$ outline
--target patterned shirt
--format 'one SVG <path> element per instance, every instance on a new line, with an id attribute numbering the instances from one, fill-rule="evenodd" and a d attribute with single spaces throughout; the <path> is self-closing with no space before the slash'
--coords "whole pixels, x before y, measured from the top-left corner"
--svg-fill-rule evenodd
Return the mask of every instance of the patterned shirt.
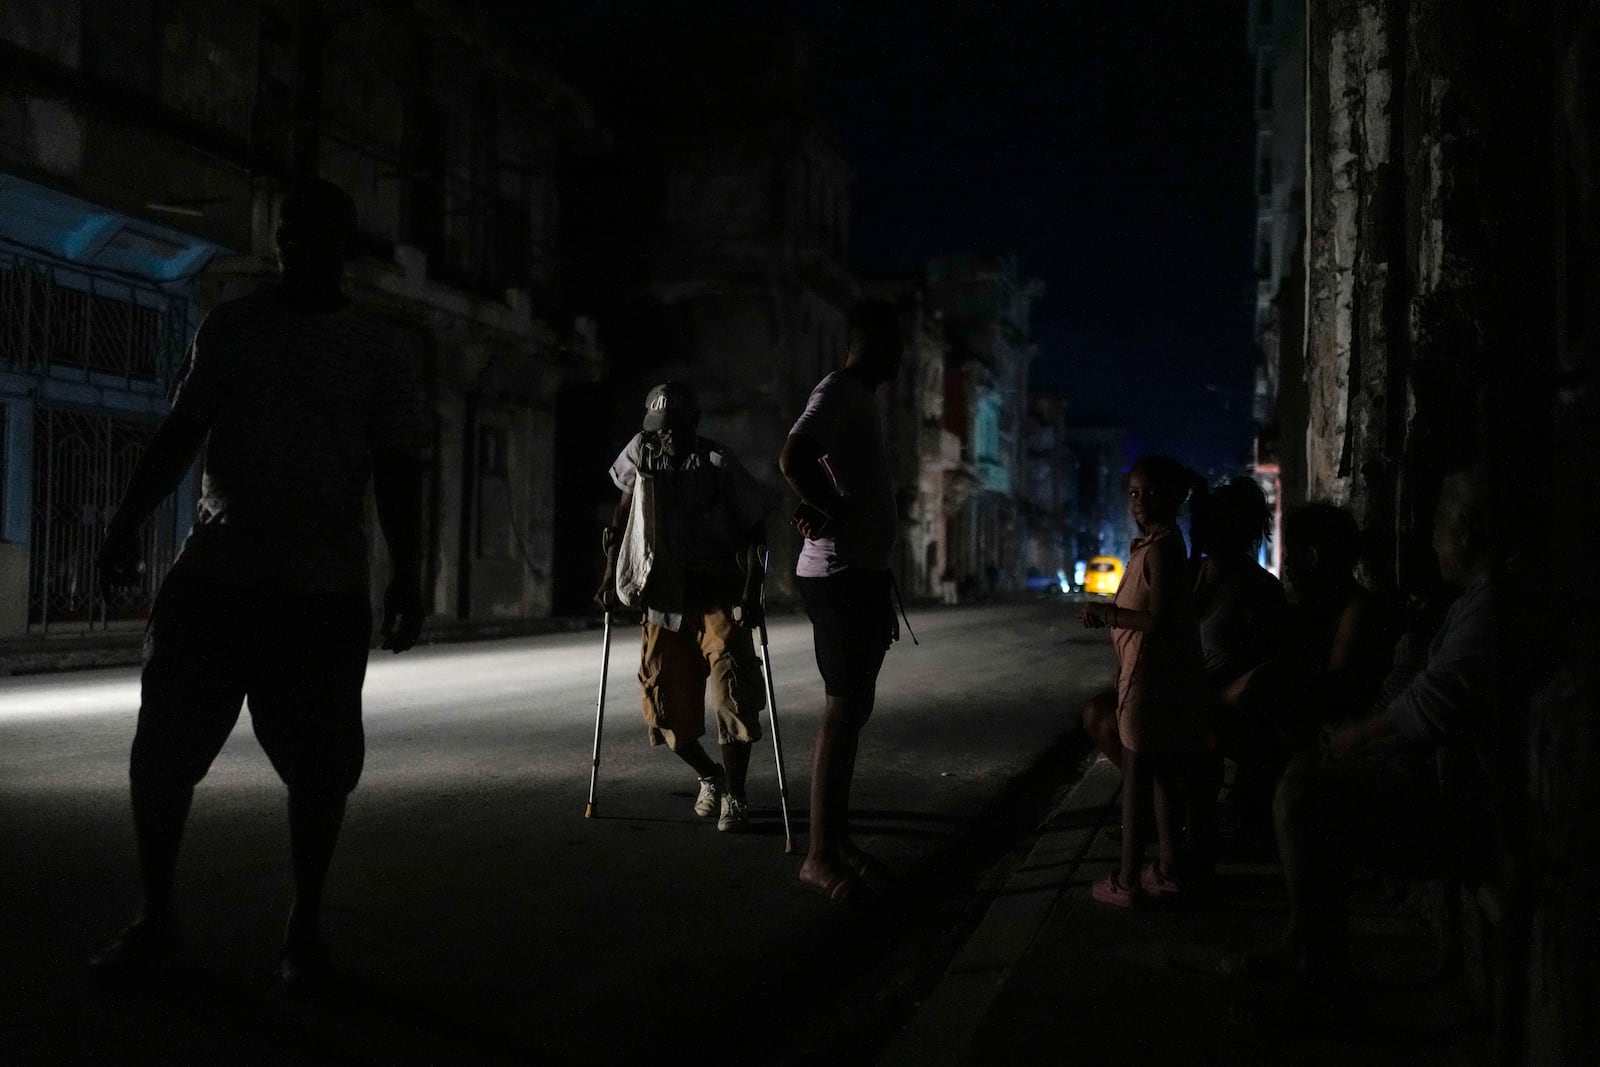
<path id="1" fill-rule="evenodd" d="M 365 500 L 375 454 L 424 452 L 430 444 L 431 426 L 419 373 L 385 323 L 353 307 L 313 314 L 289 309 L 270 289 L 219 305 L 207 315 L 193 341 L 174 390 L 173 409 L 210 425 L 195 525 L 181 553 L 189 568 L 241 585 L 303 592 L 367 590 L 368 586 L 368 537 Z"/>

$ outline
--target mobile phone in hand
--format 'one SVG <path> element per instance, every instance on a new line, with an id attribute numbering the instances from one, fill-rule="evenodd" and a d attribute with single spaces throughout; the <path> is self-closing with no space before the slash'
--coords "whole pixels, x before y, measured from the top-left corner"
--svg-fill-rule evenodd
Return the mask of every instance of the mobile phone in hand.
<path id="1" fill-rule="evenodd" d="M 829 514 L 814 506 L 803 501 L 795 508 L 791 518 L 791 524 L 797 528 L 804 524 L 810 527 L 810 536 L 814 538 L 821 536 L 823 532 L 830 524 L 832 520 Z"/>

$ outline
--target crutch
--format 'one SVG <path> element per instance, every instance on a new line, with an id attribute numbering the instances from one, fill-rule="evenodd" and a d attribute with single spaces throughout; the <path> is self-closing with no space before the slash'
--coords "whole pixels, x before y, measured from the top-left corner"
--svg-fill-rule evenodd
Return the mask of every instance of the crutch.
<path id="1" fill-rule="evenodd" d="M 588 799 L 585 812 L 585 818 L 594 818 L 597 803 L 596 794 L 604 710 L 608 677 L 612 614 L 610 608 L 604 611 L 604 629 L 601 670 L 598 693 Z"/>
<path id="2" fill-rule="evenodd" d="M 766 622 L 764 577 L 769 555 L 763 546 L 762 556 L 763 570 L 763 580 L 760 592 L 760 600 L 762 611 L 761 622 L 758 627 L 763 671 L 768 701 L 769 717 L 775 753 L 776 767 L 781 809 L 785 834 L 785 854 L 794 854 L 795 849 L 787 803 L 787 785 L 776 704 L 774 680 L 771 665 Z"/>

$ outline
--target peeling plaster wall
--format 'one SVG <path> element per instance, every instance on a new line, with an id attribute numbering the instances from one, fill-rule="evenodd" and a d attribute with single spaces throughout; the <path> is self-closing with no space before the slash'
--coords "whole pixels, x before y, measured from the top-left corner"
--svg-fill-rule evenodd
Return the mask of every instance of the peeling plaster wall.
<path id="1" fill-rule="evenodd" d="M 1593 0 L 1533 0 L 1515 5 L 1436 0 L 1308 0 L 1308 157 L 1307 494 L 1349 503 L 1372 537 L 1368 579 L 1419 591 L 1438 486 L 1450 466 L 1477 459 L 1490 463 L 1490 509 L 1503 549 L 1495 560 L 1511 593 L 1497 607 L 1497 647 L 1503 659 L 1492 718 L 1478 735 L 1498 817 L 1493 884 L 1502 897 L 1493 943 L 1490 1052 L 1494 1062 L 1595 1062 L 1600 1035 L 1593 1011 L 1600 927 L 1593 905 L 1600 868 L 1595 822 L 1600 571 L 1594 564 L 1594 531 L 1600 524 L 1600 431 L 1594 361 L 1600 231 L 1595 161 L 1600 140 L 1600 4 Z"/>
<path id="2" fill-rule="evenodd" d="M 1509 269 L 1513 246 L 1527 239 L 1532 191 L 1517 175 L 1515 148 L 1540 127 L 1516 108 L 1508 88 L 1527 61 L 1515 51 L 1530 39 L 1527 17 L 1485 9 L 1468 12 L 1445 0 L 1310 0 L 1308 7 L 1308 289 L 1304 382 L 1306 393 L 1304 497 L 1347 504 L 1371 535 L 1370 578 L 1381 583 L 1406 582 L 1409 561 L 1424 553 L 1433 500 L 1443 468 L 1467 455 L 1480 432 L 1494 370 L 1515 357 L 1526 295 L 1537 282 L 1524 271 Z"/>
<path id="3" fill-rule="evenodd" d="M 1308 199 L 1312 277 L 1309 304 L 1311 325 L 1305 371 L 1310 403 L 1306 436 L 1307 497 L 1348 504 L 1352 494 L 1349 451 L 1352 441 L 1352 393 L 1366 339 L 1361 334 L 1360 284 L 1364 267 L 1361 224 L 1365 181 L 1378 163 L 1366 154 L 1374 139 L 1387 148 L 1386 131 L 1369 129 L 1369 121 L 1382 127 L 1384 116 L 1367 106 L 1366 90 L 1379 73 L 1371 68 L 1387 51 L 1380 35 L 1374 36 L 1372 5 L 1335 2 L 1316 4 L 1310 22 L 1311 33 L 1326 32 L 1326 46 L 1312 50 L 1309 119 L 1310 167 Z"/>

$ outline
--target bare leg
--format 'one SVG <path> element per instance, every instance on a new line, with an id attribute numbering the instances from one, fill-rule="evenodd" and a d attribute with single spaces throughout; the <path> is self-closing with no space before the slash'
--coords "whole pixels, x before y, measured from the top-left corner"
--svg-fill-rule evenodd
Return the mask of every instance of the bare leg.
<path id="1" fill-rule="evenodd" d="M 139 784 L 136 780 L 131 789 L 132 807 L 141 872 L 143 899 L 141 919 L 164 919 L 171 916 L 173 909 L 173 885 L 183 831 L 193 798 L 193 787 L 184 785 Z"/>
<path id="2" fill-rule="evenodd" d="M 699 778 L 708 778 L 720 774 L 723 769 L 707 753 L 697 739 L 674 750 L 676 754 L 693 769 Z"/>
<path id="3" fill-rule="evenodd" d="M 89 960 L 90 975 L 100 984 L 121 988 L 180 951 L 182 940 L 173 912 L 173 882 L 182 835 L 193 794 L 192 786 L 142 783 L 137 775 L 131 790 L 134 821 L 141 871 L 143 898 L 140 914 L 113 942 Z"/>
<path id="4" fill-rule="evenodd" d="M 1178 864 L 1176 843 L 1179 834 L 1182 811 L 1182 797 L 1181 776 L 1179 772 L 1171 769 L 1160 769 L 1150 775 L 1152 780 L 1155 822 L 1158 841 L 1158 870 L 1170 878 L 1175 876 Z"/>
<path id="5" fill-rule="evenodd" d="M 1085 704 L 1082 717 L 1083 728 L 1097 748 L 1119 769 L 1123 764 L 1123 747 L 1120 740 L 1116 716 L 1117 697 L 1115 691 L 1106 691 L 1096 695 Z"/>
<path id="6" fill-rule="evenodd" d="M 346 809 L 346 795 L 290 790 L 288 802 L 292 860 L 296 886 L 296 895 L 286 929 L 284 941 L 286 946 L 315 946 L 321 943 L 320 915 L 323 891 Z"/>
<path id="7" fill-rule="evenodd" d="M 813 751 L 807 855 L 799 874 L 801 880 L 818 888 L 831 889 L 849 881 L 851 873 L 843 863 L 844 852 L 848 849 L 848 807 L 859 736 L 858 724 L 871 712 L 872 698 L 843 698 L 829 695 L 826 700 L 825 709 Z"/>
<path id="8" fill-rule="evenodd" d="M 1149 771 L 1136 753 L 1127 750 L 1123 752 L 1122 816 L 1122 846 L 1118 881 L 1125 887 L 1137 886 L 1144 852 L 1143 827 L 1139 815 L 1151 786 Z"/>

